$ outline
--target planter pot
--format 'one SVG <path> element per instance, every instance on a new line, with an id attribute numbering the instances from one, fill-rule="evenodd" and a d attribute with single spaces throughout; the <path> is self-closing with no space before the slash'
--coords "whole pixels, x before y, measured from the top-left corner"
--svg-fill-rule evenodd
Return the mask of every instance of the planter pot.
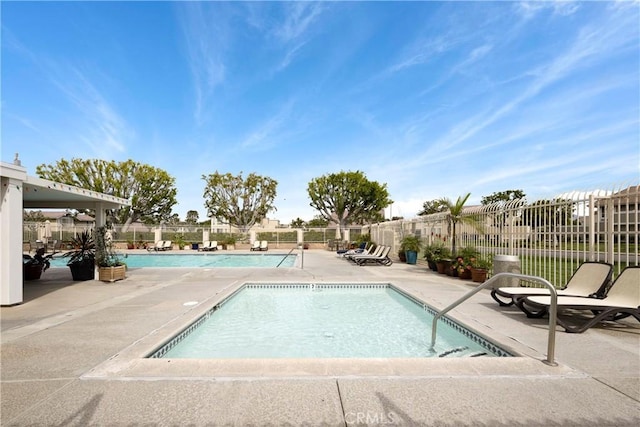
<path id="1" fill-rule="evenodd" d="M 69 265 L 70 270 L 74 281 L 80 281 L 93 280 L 95 277 L 94 260 L 86 260 L 81 262 L 80 262 Z"/>
<path id="2" fill-rule="evenodd" d="M 429 269 L 431 269 L 433 271 L 438 271 L 437 268 L 437 263 L 431 260 L 429 260 L 427 261 Z"/>
<path id="3" fill-rule="evenodd" d="M 468 280 L 472 279 L 472 273 L 470 269 L 466 269 L 466 268 L 462 270 L 458 270 L 458 275 L 459 279 Z"/>
<path id="4" fill-rule="evenodd" d="M 113 282 L 119 280 L 125 279 L 126 268 L 125 264 L 120 266 L 108 267 L 98 267 L 99 279 L 100 281 L 109 282 Z"/>
<path id="5" fill-rule="evenodd" d="M 473 282 L 476 282 L 481 283 L 485 281 L 486 281 L 487 275 L 487 270 L 485 269 L 472 268 L 471 271 L 471 278 Z"/>
<path id="6" fill-rule="evenodd" d="M 450 267 L 450 262 L 448 261 L 438 261 L 437 263 L 436 261 L 437 272 L 440 274 L 446 274 Z"/>
<path id="7" fill-rule="evenodd" d="M 399 261 L 403 263 L 405 263 L 407 261 L 406 252 L 404 251 L 399 251 L 398 253 Z"/>
<path id="8" fill-rule="evenodd" d="M 406 259 L 406 263 L 409 264 L 415 265 L 417 262 L 417 257 L 418 253 L 415 251 L 406 251 L 405 253 Z"/>
<path id="9" fill-rule="evenodd" d="M 26 281 L 35 280 L 40 279 L 43 269 L 43 264 L 30 264 L 26 265 L 23 265 L 23 279 Z"/>

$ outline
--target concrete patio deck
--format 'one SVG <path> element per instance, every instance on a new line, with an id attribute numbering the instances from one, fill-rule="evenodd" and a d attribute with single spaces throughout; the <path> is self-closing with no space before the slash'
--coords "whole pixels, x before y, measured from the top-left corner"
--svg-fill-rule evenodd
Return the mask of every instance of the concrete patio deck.
<path id="1" fill-rule="evenodd" d="M 204 269 L 158 268 L 130 269 L 126 280 L 110 284 L 95 281 L 72 282 L 68 268 L 47 270 L 40 281 L 26 283 L 24 304 L 1 308 L 0 422 L 1 426 L 214 426 L 218 425 L 261 426 L 427 425 L 440 426 L 478 425 L 491 426 L 636 426 L 640 424 L 640 325 L 633 319 L 618 324 L 595 327 L 580 335 L 557 331 L 556 368 L 542 363 L 547 351 L 548 319 L 528 319 L 516 309 L 499 307 L 484 290 L 451 312 L 452 317 L 525 356 L 516 358 L 329 360 L 241 360 L 232 361 L 143 359 L 143 355 L 201 311 L 248 281 L 317 282 L 389 282 L 440 310 L 473 288 L 473 283 L 432 273 L 424 265 L 356 266 L 327 251 L 313 250 L 304 252 L 304 268 L 226 268 Z M 183 305 L 194 300 L 197 305 Z"/>

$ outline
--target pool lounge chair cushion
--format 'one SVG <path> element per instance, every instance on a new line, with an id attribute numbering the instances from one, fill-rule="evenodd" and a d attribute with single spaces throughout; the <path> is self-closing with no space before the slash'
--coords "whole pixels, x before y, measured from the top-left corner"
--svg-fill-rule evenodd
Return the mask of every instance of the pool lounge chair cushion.
<path id="1" fill-rule="evenodd" d="M 609 283 L 610 285 L 613 268 L 612 264 L 601 262 L 583 262 L 576 270 L 563 288 L 557 290 L 557 295 L 570 296 L 578 296 L 582 297 L 595 296 L 602 297 Z M 541 317 L 547 312 L 544 310 L 533 312 L 519 303 L 527 296 L 548 296 L 550 292 L 547 288 L 538 288 L 522 286 L 520 287 L 501 287 L 491 291 L 491 297 L 502 306 L 509 306 L 516 304 L 529 317 Z M 506 301 L 500 298 L 508 299 Z"/>
<path id="2" fill-rule="evenodd" d="M 268 241 L 266 240 L 262 240 L 261 242 L 260 240 L 259 250 L 262 251 L 267 251 L 268 249 Z"/>
<path id="3" fill-rule="evenodd" d="M 558 316 L 557 323 L 570 333 L 580 333 L 603 321 L 616 321 L 631 316 L 640 321 L 640 266 L 630 266 L 623 270 L 613 283 L 605 297 L 601 299 L 590 297 L 558 296 L 557 302 L 558 310 L 590 311 L 594 316 L 581 324 L 575 325 Z M 551 296 L 528 296 L 523 301 L 524 305 L 548 309 L 551 303 Z"/>

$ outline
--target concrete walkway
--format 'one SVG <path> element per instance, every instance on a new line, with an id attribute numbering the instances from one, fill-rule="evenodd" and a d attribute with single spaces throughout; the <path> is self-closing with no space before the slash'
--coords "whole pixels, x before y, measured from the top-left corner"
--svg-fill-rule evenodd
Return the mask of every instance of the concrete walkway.
<path id="1" fill-rule="evenodd" d="M 547 319 L 528 319 L 516 309 L 500 308 L 484 290 L 451 312 L 451 316 L 524 356 L 514 358 L 330 360 L 237 360 L 233 361 L 150 359 L 142 357 L 194 317 L 247 281 L 391 283 L 440 310 L 473 288 L 473 283 L 432 273 L 424 267 L 395 263 L 390 267 L 374 266 L 358 267 L 324 250 L 304 252 L 304 268 L 131 269 L 125 281 L 108 284 L 95 281 L 72 283 L 68 268 L 49 269 L 40 281 L 25 283 L 25 302 L 18 306 L 1 308 L 1 426 L 206 426 L 212 425 L 265 426 L 423 425 L 444 426 L 476 425 L 491 426 L 640 426 L 640 325 L 634 319 L 591 329 L 580 335 L 557 331 L 556 368 L 544 364 L 548 334 Z"/>

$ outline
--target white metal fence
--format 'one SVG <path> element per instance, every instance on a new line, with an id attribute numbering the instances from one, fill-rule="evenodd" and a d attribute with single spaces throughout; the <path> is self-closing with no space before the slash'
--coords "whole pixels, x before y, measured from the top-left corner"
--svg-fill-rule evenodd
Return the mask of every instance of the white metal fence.
<path id="1" fill-rule="evenodd" d="M 566 193 L 560 197 L 529 202 L 524 199 L 465 208 L 463 216 L 470 220 L 466 222 L 459 222 L 456 227 L 456 249 L 472 246 L 483 255 L 516 255 L 520 257 L 522 273 L 543 277 L 558 286 L 564 284 L 580 263 L 586 261 L 602 261 L 614 264 L 614 275 L 627 265 L 639 264 L 638 243 L 640 228 L 640 198 L 638 184 L 602 190 Z M 381 223 L 365 227 L 363 233 L 370 232 L 372 240 L 393 247 L 396 252 L 404 235 L 411 234 L 420 237 L 425 244 L 442 242 L 451 248 L 453 235 L 448 225 L 446 213 L 438 213 L 407 220 L 401 220 Z"/>

